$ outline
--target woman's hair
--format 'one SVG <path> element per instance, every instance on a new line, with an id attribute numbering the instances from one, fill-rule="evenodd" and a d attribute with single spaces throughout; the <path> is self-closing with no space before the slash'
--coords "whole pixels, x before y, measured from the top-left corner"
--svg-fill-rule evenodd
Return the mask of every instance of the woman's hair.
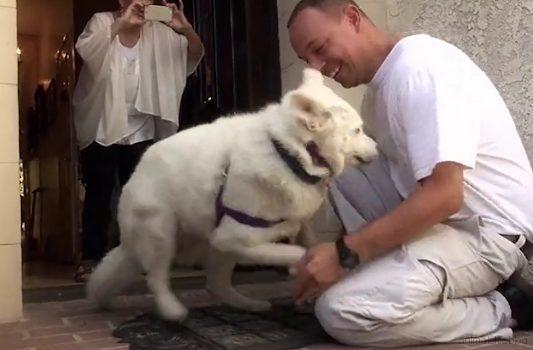
<path id="1" fill-rule="evenodd" d="M 119 3 L 122 8 L 126 7 L 125 3 L 126 4 L 127 4 L 131 3 L 132 0 L 118 0 Z M 152 3 L 155 5 L 164 5 L 163 0 L 152 0 Z M 171 0 L 167 0 L 167 2 L 174 2 Z"/>

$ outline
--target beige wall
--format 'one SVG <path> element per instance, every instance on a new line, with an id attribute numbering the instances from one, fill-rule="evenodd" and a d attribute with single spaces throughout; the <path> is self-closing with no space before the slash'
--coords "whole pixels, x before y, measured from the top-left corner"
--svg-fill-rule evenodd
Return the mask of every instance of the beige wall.
<path id="1" fill-rule="evenodd" d="M 16 20 L 16 0 L 0 0 L 0 123 L 0 287 L 0 322 L 12 321 L 21 318 L 22 314 L 21 281 L 20 210 L 18 157 L 18 108 L 16 38 L 17 33 Z"/>
<path id="2" fill-rule="evenodd" d="M 282 93 L 297 87 L 301 80 L 301 76 L 302 70 L 306 65 L 303 61 L 299 60 L 290 45 L 286 25 L 291 12 L 298 0 L 278 0 L 279 35 L 280 53 L 280 62 L 282 77 Z M 385 29 L 387 28 L 386 0 L 358 0 L 357 2 L 361 7 L 379 27 Z M 327 85 L 334 89 L 334 91 L 353 105 L 359 111 L 365 88 L 361 87 L 349 89 L 345 89 L 340 85 L 331 79 L 327 78 Z"/>

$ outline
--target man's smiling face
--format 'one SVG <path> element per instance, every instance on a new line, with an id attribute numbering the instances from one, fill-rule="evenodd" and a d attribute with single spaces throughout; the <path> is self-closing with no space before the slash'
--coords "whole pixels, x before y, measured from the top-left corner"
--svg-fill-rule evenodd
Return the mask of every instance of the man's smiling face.
<path id="1" fill-rule="evenodd" d="M 320 71 L 324 75 L 334 79 L 346 88 L 352 87 L 369 82 L 372 77 L 368 75 L 367 41 L 360 29 L 362 16 L 353 5 L 342 8 L 331 9 L 327 12 L 314 8 L 308 8 L 301 11 L 290 25 L 289 32 L 291 44 L 298 56 L 312 67 Z"/>

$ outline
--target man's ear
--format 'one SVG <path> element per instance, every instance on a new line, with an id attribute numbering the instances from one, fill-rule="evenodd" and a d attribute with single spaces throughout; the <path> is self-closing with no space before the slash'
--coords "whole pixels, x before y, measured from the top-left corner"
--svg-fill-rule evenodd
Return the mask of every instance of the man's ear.
<path id="1" fill-rule="evenodd" d="M 359 32 L 362 18 L 363 15 L 361 11 L 357 6 L 353 5 L 349 5 L 345 7 L 344 6 L 343 13 L 344 17 L 348 20 L 353 29 L 357 32 Z"/>
<path id="2" fill-rule="evenodd" d="M 297 93 L 290 96 L 290 105 L 294 112 L 297 119 L 306 126 L 309 131 L 318 131 L 324 128 L 331 119 L 331 113 L 325 110 L 325 108 L 319 103 L 304 95 Z"/>

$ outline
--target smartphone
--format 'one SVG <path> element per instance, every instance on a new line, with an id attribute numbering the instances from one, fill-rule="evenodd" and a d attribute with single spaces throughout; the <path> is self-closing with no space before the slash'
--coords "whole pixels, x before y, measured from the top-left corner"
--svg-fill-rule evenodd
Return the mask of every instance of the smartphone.
<path id="1" fill-rule="evenodd" d="M 154 21 L 169 22 L 172 20 L 172 9 L 166 6 L 154 5 L 150 5 L 145 7 L 145 9 L 144 16 L 146 20 Z"/>

